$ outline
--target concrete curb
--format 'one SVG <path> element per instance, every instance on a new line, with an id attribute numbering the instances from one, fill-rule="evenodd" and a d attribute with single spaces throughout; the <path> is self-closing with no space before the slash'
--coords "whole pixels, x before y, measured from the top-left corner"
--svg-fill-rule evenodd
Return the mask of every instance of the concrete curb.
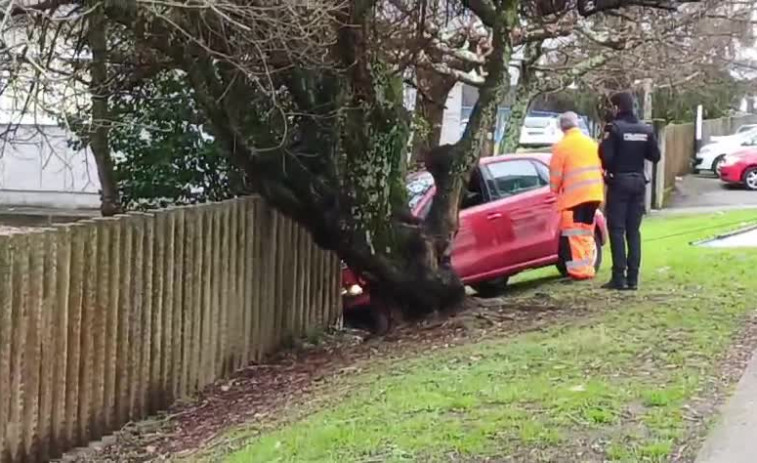
<path id="1" fill-rule="evenodd" d="M 704 444 L 697 457 L 696 463 L 757 463 L 757 353 L 756 351 L 739 383 L 735 393 L 728 401 L 722 412 L 719 423 Z"/>
<path id="2" fill-rule="evenodd" d="M 725 239 L 742 234 L 757 230 L 757 224 L 752 224 L 745 227 L 729 232 L 724 233 L 716 236 L 693 242 L 688 243 L 691 245 L 697 246 L 713 241 Z"/>

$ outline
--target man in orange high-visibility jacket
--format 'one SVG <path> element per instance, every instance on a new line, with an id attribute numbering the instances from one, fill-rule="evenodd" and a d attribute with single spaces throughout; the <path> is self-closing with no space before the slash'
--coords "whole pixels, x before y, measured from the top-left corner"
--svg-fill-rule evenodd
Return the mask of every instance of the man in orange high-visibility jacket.
<path id="1" fill-rule="evenodd" d="M 560 231 L 560 257 L 570 278 L 579 280 L 594 278 L 597 252 L 594 236 L 594 219 L 596 211 L 604 200 L 604 179 L 598 152 L 598 145 L 594 140 L 582 133 L 578 127 L 578 116 L 571 111 L 561 115 L 559 121 L 564 137 L 552 147 L 553 154 L 550 165 L 550 180 L 551 190 L 558 195 L 557 206 L 561 214 Z"/>

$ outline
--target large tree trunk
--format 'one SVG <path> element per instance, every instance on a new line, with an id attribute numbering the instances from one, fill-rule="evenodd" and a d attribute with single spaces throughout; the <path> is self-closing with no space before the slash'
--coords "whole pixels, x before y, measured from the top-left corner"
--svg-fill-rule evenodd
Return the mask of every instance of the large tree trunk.
<path id="1" fill-rule="evenodd" d="M 422 128 L 413 134 L 413 149 L 411 163 L 418 165 L 422 163 L 431 150 L 439 145 L 442 131 L 444 115 L 448 95 L 457 83 L 456 79 L 441 74 L 432 70 L 418 69 L 416 78 L 419 90 L 416 97 L 415 115 L 422 123 Z"/>
<path id="2" fill-rule="evenodd" d="M 206 44 L 197 45 L 169 32 L 175 25 L 154 21 L 144 24 L 146 40 L 185 70 L 200 106 L 206 113 L 216 139 L 224 144 L 233 162 L 248 175 L 251 186 L 275 207 L 307 228 L 321 247 L 336 251 L 346 264 L 368 281 L 373 300 L 413 317 L 457 307 L 464 297 L 464 286 L 450 265 L 451 242 L 457 230 L 460 199 L 495 118 L 497 106 L 508 90 L 507 64 L 512 54 L 509 32 L 517 20 L 517 1 L 507 1 L 495 11 L 493 51 L 486 67 L 487 77 L 462 139 L 457 143 L 432 149 L 426 161 L 436 183 L 437 192 L 428 218 L 424 223 L 410 214 L 405 184 L 406 152 L 410 125 L 409 116 L 403 106 L 402 82 L 391 74 L 369 49 L 371 0 L 356 0 L 344 4 L 333 54 L 342 65 L 339 69 L 312 69 L 288 66 L 287 71 L 273 74 L 275 88 L 286 88 L 297 115 L 296 119 L 274 106 L 268 112 L 261 100 L 269 97 L 234 63 L 221 60 L 207 49 L 229 47 L 222 36 L 206 32 L 216 18 L 203 10 L 184 10 L 172 20 L 194 36 L 204 37 Z M 113 14 L 126 24 L 140 19 L 132 12 L 113 6 Z M 285 146 L 281 142 L 280 126 L 296 132 Z"/>
<path id="3" fill-rule="evenodd" d="M 518 2 L 508 1 L 500 3 L 492 18 L 492 52 L 485 65 L 486 79 L 480 90 L 478 101 L 474 107 L 461 140 L 454 144 L 441 146 L 432 151 L 427 160 L 427 165 L 435 180 L 436 194 L 424 227 L 430 239 L 427 245 L 431 248 L 428 252 L 436 257 L 439 268 L 449 267 L 451 255 L 451 245 L 458 228 L 458 218 L 461 199 L 487 140 L 491 128 L 495 122 L 499 104 L 507 94 L 509 87 L 508 65 L 513 51 L 509 33 L 511 28 L 518 22 Z"/>
<path id="4" fill-rule="evenodd" d="M 94 4 L 94 9 L 88 17 L 87 41 L 92 53 L 92 58 L 90 68 L 90 90 L 92 102 L 92 119 L 89 137 L 89 146 L 93 153 L 96 162 L 99 180 L 101 185 L 101 215 L 106 216 L 112 216 L 122 211 L 121 205 L 110 154 L 109 137 L 109 128 L 111 123 L 108 106 L 107 73 L 107 44 L 106 19 L 101 6 L 97 5 L 98 2 L 89 2 Z"/>
<path id="5" fill-rule="evenodd" d="M 511 108 L 502 142 L 500 143 L 499 152 L 501 155 L 514 153 L 519 146 L 522 127 L 529 109 L 532 101 L 538 95 L 537 84 L 537 79 L 533 71 L 533 66 L 538 60 L 541 55 L 542 41 L 527 43 L 524 50 L 524 58 L 521 64 L 520 76 Z"/>
<path id="6" fill-rule="evenodd" d="M 517 91 L 507 119 L 504 135 L 499 147 L 499 155 L 514 154 L 519 146 L 522 127 L 526 117 L 531 99 L 531 95 L 523 86 L 519 86 Z"/>

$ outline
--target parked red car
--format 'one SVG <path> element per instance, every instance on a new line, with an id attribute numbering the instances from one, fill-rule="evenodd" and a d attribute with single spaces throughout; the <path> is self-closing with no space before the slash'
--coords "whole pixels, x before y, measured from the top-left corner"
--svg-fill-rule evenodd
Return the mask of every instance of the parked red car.
<path id="1" fill-rule="evenodd" d="M 549 189 L 549 154 L 529 154 L 483 158 L 473 173 L 461 210 L 459 230 L 453 242 L 452 264 L 466 285 L 473 287 L 479 294 L 486 297 L 503 290 L 509 277 L 525 270 L 556 265 L 562 274 L 566 274 L 564 262 L 559 258 L 559 214 L 556 208 L 556 196 Z M 407 184 L 411 209 L 416 216 L 425 217 L 431 206 L 435 190 L 433 178 L 427 171 L 409 176 Z M 370 296 L 363 282 L 349 269 L 344 266 L 342 291 L 344 306 L 348 309 L 370 305 Z M 595 267 L 599 268 L 602 258 L 602 247 L 607 241 L 607 229 L 604 217 L 600 211 L 595 218 L 597 250 Z"/>
<path id="2" fill-rule="evenodd" d="M 723 161 L 720 172 L 720 177 L 722 181 L 730 184 L 739 184 L 750 190 L 757 190 L 757 148 L 750 148 L 726 156 Z"/>

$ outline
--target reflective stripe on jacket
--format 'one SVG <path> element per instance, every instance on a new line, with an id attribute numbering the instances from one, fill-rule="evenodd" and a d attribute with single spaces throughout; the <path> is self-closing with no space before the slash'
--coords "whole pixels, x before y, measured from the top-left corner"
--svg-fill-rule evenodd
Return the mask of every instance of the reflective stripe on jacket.
<path id="1" fill-rule="evenodd" d="M 589 202 L 604 202 L 604 183 L 597 143 L 578 129 L 572 129 L 565 133 L 564 138 L 553 146 L 553 154 L 550 165 L 550 184 L 552 191 L 558 195 L 557 206 L 559 210 L 569 209 L 579 204 Z"/>

